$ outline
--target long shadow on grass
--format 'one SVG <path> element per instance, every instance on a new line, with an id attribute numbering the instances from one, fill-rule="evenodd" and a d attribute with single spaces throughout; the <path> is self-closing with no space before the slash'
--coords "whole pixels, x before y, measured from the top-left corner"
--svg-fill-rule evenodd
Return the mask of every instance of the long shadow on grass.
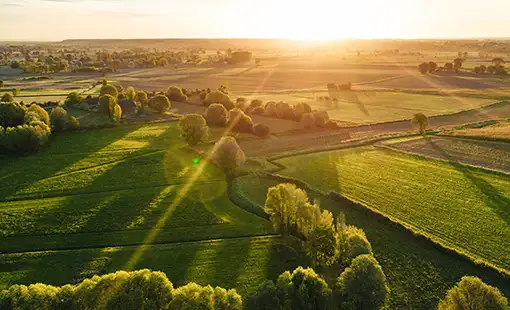
<path id="1" fill-rule="evenodd" d="M 510 225 L 510 211 L 507 206 L 510 206 L 510 198 L 507 197 L 491 184 L 475 174 L 472 169 L 460 163 L 446 151 L 440 147 L 430 138 L 425 138 L 428 144 L 448 160 L 449 164 L 464 175 L 472 184 L 476 186 L 483 195 L 486 205 L 488 206 L 504 220 Z"/>

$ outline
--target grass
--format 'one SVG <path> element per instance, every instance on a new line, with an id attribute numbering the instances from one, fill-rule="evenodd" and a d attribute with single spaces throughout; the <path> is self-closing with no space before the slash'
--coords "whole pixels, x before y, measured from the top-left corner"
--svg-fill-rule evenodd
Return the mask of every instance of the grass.
<path id="1" fill-rule="evenodd" d="M 494 123 L 489 124 L 485 126 L 477 126 L 466 128 L 459 128 L 450 134 L 458 136 L 476 137 L 484 139 L 495 140 L 499 140 L 510 141 L 510 121 L 501 121 Z"/>
<path id="2" fill-rule="evenodd" d="M 313 187 L 325 192 L 334 191 L 378 211 L 418 232 L 459 251 L 508 271 L 510 267 L 510 253 L 506 242 L 510 237 L 509 223 L 510 219 L 510 200 L 509 175 L 491 173 L 458 164 L 427 159 L 390 150 L 368 146 L 364 147 L 285 158 L 277 161 L 287 167 L 281 174 L 303 180 Z"/>
<path id="3" fill-rule="evenodd" d="M 489 270 L 480 267 L 468 261 L 439 249 L 432 243 L 417 238 L 409 231 L 376 217 L 370 212 L 351 203 L 337 200 L 313 191 L 308 191 L 310 197 L 319 199 L 321 206 L 337 214 L 341 212 L 345 214 L 347 223 L 364 229 L 373 247 L 376 258 L 380 263 L 388 279 L 391 290 L 391 309 L 433 309 L 437 307 L 438 300 L 444 297 L 446 291 L 450 288 L 465 275 L 473 275 L 482 278 L 485 282 L 498 287 L 506 296 L 510 296 L 510 286 L 508 280 Z M 270 178 L 250 175 L 235 179 L 234 188 L 243 196 L 259 207 L 263 207 L 268 188 L 281 182 Z M 337 277 L 337 274 L 326 275 L 331 278 Z"/>
<path id="4" fill-rule="evenodd" d="M 0 190 L 0 236 L 0 286 L 4 287 L 14 283 L 26 283 L 43 282 L 53 284 L 61 284 L 95 274 L 129 268 L 147 268 L 165 271 L 174 282 L 192 281 L 237 288 L 244 292 L 257 285 L 268 276 L 273 277 L 291 267 L 275 256 L 273 245 L 273 228 L 269 222 L 238 207 L 228 199 L 226 178 L 222 171 L 212 165 L 193 164 L 194 153 L 186 152 L 176 122 L 145 125 L 124 126 L 98 131 L 78 132 L 54 136 L 48 146 L 38 154 L 21 158 L 3 157 L 0 172 L 2 186 Z M 221 130 L 212 129 L 211 140 L 220 138 Z M 66 266 L 61 268 L 48 268 L 48 266 Z"/>

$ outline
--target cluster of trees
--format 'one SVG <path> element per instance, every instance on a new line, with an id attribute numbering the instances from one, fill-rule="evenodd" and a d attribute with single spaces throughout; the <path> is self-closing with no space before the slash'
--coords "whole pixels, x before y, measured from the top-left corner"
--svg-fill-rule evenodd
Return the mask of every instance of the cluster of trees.
<path id="1" fill-rule="evenodd" d="M 473 72 L 476 74 L 485 74 L 485 73 L 497 75 L 508 75 L 508 73 L 505 68 L 504 66 L 505 62 L 502 58 L 497 57 L 492 60 L 492 65 L 487 66 L 483 65 L 477 66 L 473 68 Z"/>
<path id="2" fill-rule="evenodd" d="M 252 109 L 253 107 L 252 114 L 262 114 L 266 116 L 295 121 L 302 123 L 304 128 L 309 128 L 318 127 L 322 128 L 333 129 L 338 127 L 337 123 L 332 120 L 330 120 L 327 111 L 320 111 L 314 110 L 306 103 L 298 103 L 291 106 L 291 105 L 285 102 L 279 102 L 269 101 L 262 107 L 263 105 L 252 107 L 258 103 L 251 102 Z"/>
<path id="3" fill-rule="evenodd" d="M 0 292 L 0 309 L 85 309 L 189 309 L 220 310 L 227 309 L 234 310 L 243 308 L 242 297 L 234 290 L 227 290 L 221 287 L 201 286 L 193 282 L 175 289 L 164 273 L 160 272 L 153 272 L 145 269 L 131 272 L 121 271 L 101 276 L 95 276 L 75 285 L 65 285 L 61 287 L 56 287 L 39 283 L 27 286 L 23 285 L 13 285 L 8 289 Z"/>
<path id="4" fill-rule="evenodd" d="M 64 109 L 58 107 L 52 110 L 50 114 L 40 106 L 36 104 L 32 104 L 28 108 L 25 106 L 16 102 L 0 102 L 0 152 L 21 154 L 34 152 L 38 150 L 47 142 L 52 130 L 59 131 L 74 129 L 79 128 L 79 122 L 73 117 L 69 117 Z"/>

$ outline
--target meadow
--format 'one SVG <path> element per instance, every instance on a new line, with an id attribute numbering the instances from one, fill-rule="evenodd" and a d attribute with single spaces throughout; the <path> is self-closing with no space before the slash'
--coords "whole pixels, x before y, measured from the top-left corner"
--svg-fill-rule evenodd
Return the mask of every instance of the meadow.
<path id="1" fill-rule="evenodd" d="M 506 243 L 510 235 L 508 223 L 510 214 L 508 209 L 510 192 L 508 175 L 489 172 L 452 162 L 446 162 L 429 159 L 372 146 L 363 147 L 284 158 L 276 162 L 285 166 L 280 174 L 302 180 L 314 188 L 324 192 L 334 191 L 381 213 L 414 231 L 423 234 L 444 245 L 506 271 L 510 269 L 510 253 Z"/>

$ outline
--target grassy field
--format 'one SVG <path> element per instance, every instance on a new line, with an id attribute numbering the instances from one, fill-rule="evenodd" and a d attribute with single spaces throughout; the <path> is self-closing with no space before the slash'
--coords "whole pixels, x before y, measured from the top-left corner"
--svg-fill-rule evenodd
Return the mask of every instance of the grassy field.
<path id="1" fill-rule="evenodd" d="M 399 222 L 448 246 L 503 269 L 510 270 L 510 252 L 506 241 L 510 239 L 509 219 L 510 176 L 502 174 L 490 173 L 458 164 L 422 158 L 371 146 L 285 158 L 277 161 L 287 167 L 281 174 L 297 178 L 324 192 L 335 191 L 384 214 Z"/>
<path id="2" fill-rule="evenodd" d="M 61 284 L 99 273 L 122 269 L 147 268 L 165 271 L 174 282 L 181 283 L 193 281 L 237 288 L 245 292 L 267 277 L 275 277 L 284 270 L 295 267 L 296 261 L 285 263 L 276 257 L 275 247 L 281 242 L 272 237 L 273 229 L 269 222 L 234 205 L 226 195 L 227 183 L 222 171 L 211 165 L 193 164 L 194 155 L 183 150 L 184 143 L 175 123 L 127 126 L 97 131 L 79 132 L 55 136 L 47 148 L 35 155 L 18 158 L 2 158 L 0 198 L 0 249 L 0 286 L 21 283 L 43 282 L 53 284 Z M 218 139 L 221 130 L 212 130 L 211 139 Z M 47 267 L 66 265 L 60 269 Z"/>
<path id="3" fill-rule="evenodd" d="M 510 140 L 510 121 L 500 121 L 495 124 L 487 126 L 484 126 L 480 128 L 472 127 L 474 128 L 463 128 L 456 130 L 452 133 L 453 135 L 473 137 L 483 138 L 490 139 L 495 139 Z"/>
<path id="4" fill-rule="evenodd" d="M 308 192 L 311 197 L 319 199 L 321 207 L 328 209 L 335 214 L 344 213 L 348 224 L 354 225 L 363 229 L 372 245 L 376 258 L 380 263 L 388 279 L 391 290 L 391 309 L 433 309 L 437 307 L 438 300 L 442 298 L 448 289 L 464 275 L 474 275 L 480 277 L 486 282 L 498 286 L 505 295 L 510 294 L 510 285 L 507 279 L 502 278 L 494 272 L 490 272 L 456 256 L 445 252 L 439 249 L 431 243 L 418 239 L 409 231 L 395 226 L 374 216 L 369 211 L 365 211 L 354 205 L 334 199 L 316 192 Z M 249 175 L 235 180 L 234 189 L 244 197 L 260 207 L 264 205 L 268 187 L 281 183 L 273 179 Z M 337 277 L 339 274 L 329 274 L 329 278 Z"/>

